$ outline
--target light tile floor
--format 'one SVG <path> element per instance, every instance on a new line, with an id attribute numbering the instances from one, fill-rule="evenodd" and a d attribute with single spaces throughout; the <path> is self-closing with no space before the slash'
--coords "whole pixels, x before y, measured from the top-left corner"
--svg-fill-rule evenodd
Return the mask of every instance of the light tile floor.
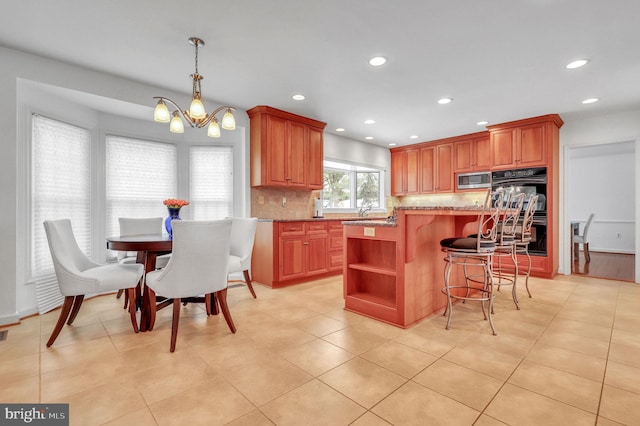
<path id="1" fill-rule="evenodd" d="M 507 288 L 497 295 L 494 320 L 499 335 L 493 337 L 477 303 L 456 304 L 451 330 L 444 330 L 445 318 L 437 314 L 405 330 L 343 310 L 341 276 L 276 290 L 257 285 L 257 300 L 242 286 L 229 289 L 229 305 L 238 331 L 231 335 L 223 318 L 206 316 L 201 305 L 183 306 L 176 353 L 169 353 L 171 309 L 160 311 L 154 332 L 134 334 L 120 300 L 109 294 L 86 301 L 73 326 L 64 328 L 52 349 L 44 346 L 60 311 L 25 319 L 19 326 L 8 327 L 7 341 L 0 342 L 0 402 L 69 403 L 72 425 L 213 425 L 220 424 L 243 425 L 433 425 L 591 425 L 640 424 L 640 285 L 574 276 L 559 276 L 553 280 L 531 278 L 532 299 L 519 291 L 521 310 L 515 310 Z"/>

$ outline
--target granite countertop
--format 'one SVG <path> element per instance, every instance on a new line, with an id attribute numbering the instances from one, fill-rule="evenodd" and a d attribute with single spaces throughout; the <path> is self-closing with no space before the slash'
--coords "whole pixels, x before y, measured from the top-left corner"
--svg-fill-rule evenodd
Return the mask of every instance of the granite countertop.
<path id="1" fill-rule="evenodd" d="M 366 226 L 369 227 L 373 226 L 376 227 L 396 227 L 397 225 L 395 221 L 390 221 L 383 219 L 378 218 L 374 220 L 356 220 L 343 222 L 343 225 Z"/>
<path id="2" fill-rule="evenodd" d="M 398 210 L 449 210 L 470 211 L 482 211 L 482 206 L 472 205 L 466 206 L 400 206 L 395 208 Z"/>
<path id="3" fill-rule="evenodd" d="M 257 220 L 264 222 L 304 222 L 327 221 L 343 221 L 341 222 L 350 221 L 359 221 L 364 222 L 380 220 L 384 220 L 386 218 L 378 217 L 321 217 L 317 218 L 312 218 L 290 219 L 273 219 L 261 218 Z"/>

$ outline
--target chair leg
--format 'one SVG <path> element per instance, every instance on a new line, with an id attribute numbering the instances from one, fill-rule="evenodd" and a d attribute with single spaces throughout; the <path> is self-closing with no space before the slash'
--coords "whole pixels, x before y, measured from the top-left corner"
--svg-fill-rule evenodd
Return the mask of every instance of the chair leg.
<path id="1" fill-rule="evenodd" d="M 173 303 L 173 310 L 172 329 L 171 338 L 170 353 L 175 351 L 177 335 L 181 306 L 180 302 L 180 298 L 174 298 Z"/>
<path id="2" fill-rule="evenodd" d="M 79 295 L 75 297 L 75 298 L 72 309 L 67 322 L 67 325 L 71 325 L 75 319 L 79 311 L 83 301 L 84 297 L 84 295 Z"/>
<path id="3" fill-rule="evenodd" d="M 119 289 L 117 293 L 117 294 L 116 298 L 119 299 L 122 295 L 124 291 L 123 289 Z"/>
<path id="4" fill-rule="evenodd" d="M 141 320 L 141 331 L 150 331 L 154 328 L 156 313 L 156 292 L 147 286 L 146 285 L 144 291 L 145 293 L 142 310 L 143 312 L 142 316 L 145 320 Z"/>
<path id="5" fill-rule="evenodd" d="M 256 294 L 252 285 L 252 282 L 248 270 L 244 270 L 243 272 L 245 280 L 250 291 L 253 297 L 253 298 L 257 298 Z"/>
<path id="6" fill-rule="evenodd" d="M 584 243 L 583 246 L 585 258 L 586 262 L 590 262 L 589 244 L 590 243 Z"/>
<path id="7" fill-rule="evenodd" d="M 220 308 L 228 325 L 231 332 L 236 334 L 236 328 L 234 324 L 228 307 L 226 298 L 227 294 L 227 288 L 217 291 L 216 294 L 216 298 L 220 306 Z"/>
<path id="8" fill-rule="evenodd" d="M 135 333 L 139 332 L 136 315 L 135 291 L 135 288 L 128 288 L 127 291 L 127 296 L 131 302 L 130 304 L 129 302 L 129 308 L 130 316 L 133 328 Z"/>
<path id="9" fill-rule="evenodd" d="M 58 336 L 64 325 L 71 311 L 74 302 L 75 296 L 66 296 L 61 310 L 59 318 L 46 345 L 48 348 L 52 345 Z"/>

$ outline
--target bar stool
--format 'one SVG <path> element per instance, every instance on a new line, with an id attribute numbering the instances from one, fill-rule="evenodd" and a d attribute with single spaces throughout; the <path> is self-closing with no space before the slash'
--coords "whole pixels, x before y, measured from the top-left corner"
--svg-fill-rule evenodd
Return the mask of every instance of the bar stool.
<path id="1" fill-rule="evenodd" d="M 538 200 L 538 196 L 537 194 L 530 197 L 522 219 L 517 228 L 515 239 L 516 254 L 526 255 L 527 263 L 526 273 L 520 273 L 525 276 L 525 286 L 530 299 L 532 296 L 528 286 L 528 281 L 531 269 L 531 259 L 528 248 L 532 238 L 532 229 L 534 214 L 537 208 Z"/>
<path id="2" fill-rule="evenodd" d="M 510 192 L 506 197 L 506 201 L 503 206 L 497 206 L 501 209 L 500 216 L 500 220 L 495 253 L 494 254 L 494 274 L 497 279 L 497 290 L 500 291 L 500 287 L 504 285 L 512 285 L 512 298 L 517 309 L 519 310 L 516 288 L 518 273 L 518 263 L 516 253 L 516 233 L 525 198 L 525 193 L 514 194 Z M 511 265 L 502 265 L 502 258 L 509 258 Z"/>
<path id="3" fill-rule="evenodd" d="M 475 237 L 451 238 L 444 239 L 440 242 L 441 250 L 445 253 L 444 286 L 441 290 L 447 297 L 447 306 L 443 315 L 448 315 L 446 329 L 450 327 L 452 315 L 453 300 L 472 301 L 477 301 L 481 303 L 484 319 L 489 321 L 493 335 L 497 334 L 492 320 L 493 302 L 494 298 L 493 289 L 494 283 L 492 269 L 493 257 L 496 247 L 500 210 L 497 206 L 503 205 L 505 192 L 501 190 L 494 192 L 488 190 L 482 211 L 479 217 L 478 231 Z M 451 282 L 452 266 L 462 266 L 464 276 L 457 279 L 455 283 Z M 488 301 L 488 307 L 484 306 Z"/>

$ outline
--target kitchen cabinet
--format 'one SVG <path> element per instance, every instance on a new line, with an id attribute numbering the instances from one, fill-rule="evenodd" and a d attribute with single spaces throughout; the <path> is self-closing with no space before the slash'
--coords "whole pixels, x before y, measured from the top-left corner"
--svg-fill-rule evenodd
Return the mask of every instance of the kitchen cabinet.
<path id="1" fill-rule="evenodd" d="M 342 273 L 343 247 L 342 220 L 314 220 L 301 221 L 258 221 L 252 261 L 252 274 L 254 281 L 273 287 L 280 287 L 326 276 Z"/>
<path id="2" fill-rule="evenodd" d="M 250 140 L 251 186 L 256 187 L 278 187 L 308 189 L 321 189 L 323 180 L 323 131 L 326 123 L 304 117 L 266 106 L 257 106 L 247 111 L 250 118 Z"/>
<path id="3" fill-rule="evenodd" d="M 454 144 L 454 172 L 460 172 L 488 171 L 491 166 L 491 158 L 490 139 L 488 131 L 478 137 L 457 141 Z"/>
<path id="4" fill-rule="evenodd" d="M 441 192 L 452 192 L 454 187 L 453 168 L 453 144 L 430 144 L 428 145 L 418 145 L 408 149 L 404 148 L 395 149 L 391 151 L 391 173 L 392 195 L 398 196 L 436 193 Z"/>
<path id="5" fill-rule="evenodd" d="M 421 187 L 420 192 L 424 194 L 449 192 L 453 192 L 454 186 L 453 159 L 453 144 L 439 144 L 432 146 L 421 148 L 420 151 Z"/>
<path id="6" fill-rule="evenodd" d="M 559 262 L 559 130 L 564 123 L 556 113 L 517 121 L 488 126 L 491 141 L 492 161 L 492 170 L 516 169 L 531 167 L 546 167 L 547 182 L 546 187 L 546 243 L 547 251 L 546 256 L 538 255 L 531 255 L 532 266 L 531 275 L 550 278 L 557 274 Z M 518 260 L 521 265 L 526 265 L 526 258 L 519 255 Z"/>
<path id="7" fill-rule="evenodd" d="M 330 221 L 328 224 L 328 236 L 327 240 L 328 248 L 328 269 L 331 271 L 342 272 L 344 256 L 343 231 L 343 224 L 339 221 Z"/>
<path id="8" fill-rule="evenodd" d="M 529 167 L 546 165 L 548 161 L 548 152 L 549 148 L 548 139 L 546 135 L 548 124 L 543 122 L 524 125 L 519 125 L 514 127 L 500 126 L 492 126 L 490 132 L 491 138 L 491 163 L 492 169 L 508 169 Z"/>
<path id="9" fill-rule="evenodd" d="M 391 175 L 392 195 L 414 195 L 420 192 L 419 184 L 420 174 L 419 153 L 419 149 L 406 149 L 391 152 Z"/>

